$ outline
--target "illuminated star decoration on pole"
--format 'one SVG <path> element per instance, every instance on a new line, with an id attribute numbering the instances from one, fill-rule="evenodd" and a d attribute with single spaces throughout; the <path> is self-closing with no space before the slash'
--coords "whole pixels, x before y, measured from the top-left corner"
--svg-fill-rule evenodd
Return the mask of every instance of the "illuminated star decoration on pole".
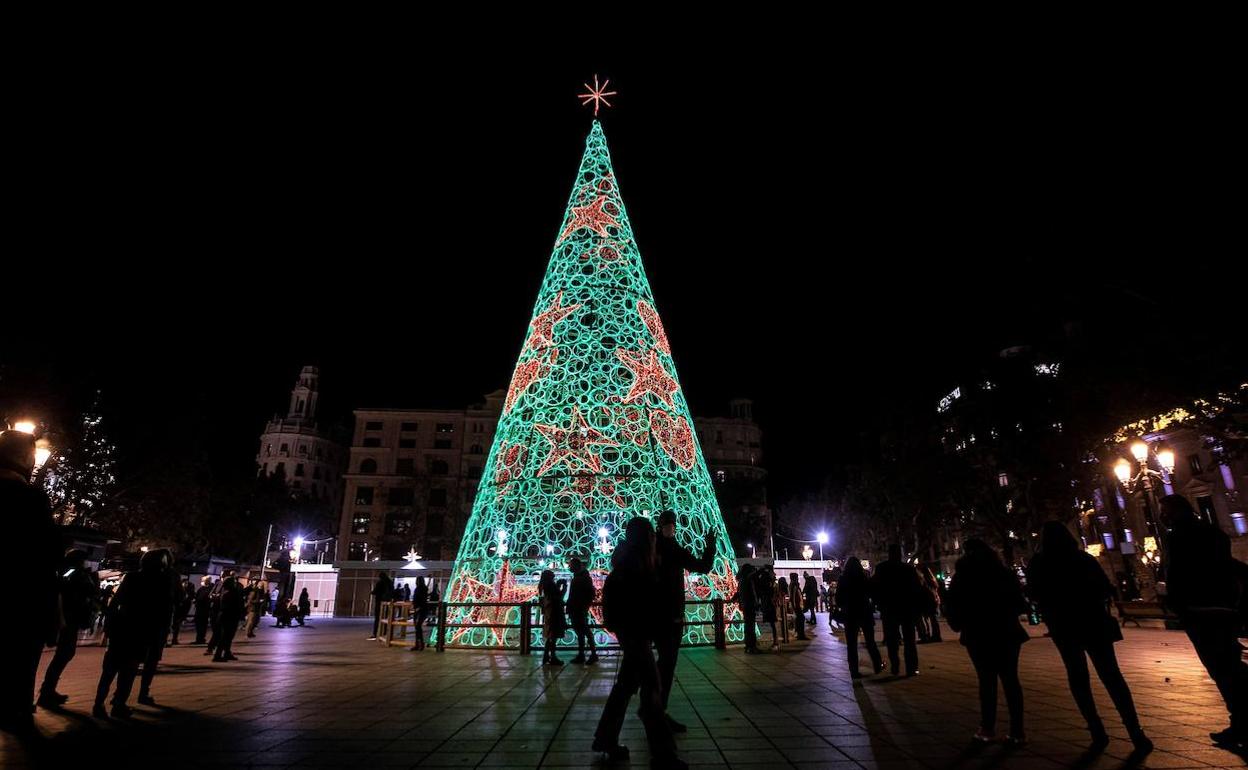
<path id="1" fill-rule="evenodd" d="M 609 79 L 605 80 L 599 87 L 597 75 L 595 74 L 593 80 L 594 85 L 592 87 L 587 83 L 583 85 L 587 93 L 578 94 L 578 98 L 582 99 L 582 106 L 586 106 L 592 102 L 594 105 L 594 116 L 597 117 L 601 105 L 612 106 L 606 97 L 611 96 L 615 96 L 619 92 L 606 90 L 609 84 Z"/>

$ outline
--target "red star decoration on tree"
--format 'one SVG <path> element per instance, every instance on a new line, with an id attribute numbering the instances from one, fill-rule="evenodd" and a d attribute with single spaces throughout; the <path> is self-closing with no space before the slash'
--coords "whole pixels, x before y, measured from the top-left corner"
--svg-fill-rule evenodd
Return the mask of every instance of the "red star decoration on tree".
<path id="1" fill-rule="evenodd" d="M 638 300 L 637 309 L 642 321 L 653 338 L 656 346 L 660 351 L 670 356 L 671 352 L 668 340 L 660 319 L 654 307 L 644 300 Z"/>
<path id="2" fill-rule="evenodd" d="M 616 208 L 605 195 L 599 195 L 589 205 L 572 207 L 572 218 L 559 237 L 560 243 L 572 233 L 581 228 L 588 228 L 603 237 L 609 237 L 608 226 L 617 226 L 618 222 L 615 216 Z"/>
<path id="3" fill-rule="evenodd" d="M 597 430 L 589 425 L 577 407 L 574 407 L 568 428 L 551 425 L 534 424 L 534 429 L 541 433 L 551 447 L 550 452 L 537 473 L 538 477 L 544 475 L 555 466 L 562 463 L 571 471 L 587 470 L 599 474 L 602 470 L 600 458 L 589 451 L 591 446 L 618 446 L 615 442 L 608 439 Z"/>
<path id="4" fill-rule="evenodd" d="M 617 356 L 633 373 L 635 380 L 630 390 L 623 400 L 627 403 L 641 399 L 647 393 L 653 393 L 670 408 L 674 408 L 672 396 L 679 388 L 678 384 L 664 369 L 655 352 L 651 350 L 647 356 L 638 352 L 617 348 Z"/>
<path id="5" fill-rule="evenodd" d="M 548 356 L 539 356 L 529 360 L 518 363 L 506 397 L 503 413 L 508 413 L 522 394 L 533 384 L 547 375 L 553 365 L 557 360 L 559 353 L 558 348 L 553 348 Z"/>
<path id="6" fill-rule="evenodd" d="M 525 345 L 526 349 L 554 344 L 554 326 L 564 320 L 582 306 L 579 303 L 565 307 L 561 306 L 562 290 L 556 294 L 550 306 L 533 320 L 530 325 L 532 331 Z"/>

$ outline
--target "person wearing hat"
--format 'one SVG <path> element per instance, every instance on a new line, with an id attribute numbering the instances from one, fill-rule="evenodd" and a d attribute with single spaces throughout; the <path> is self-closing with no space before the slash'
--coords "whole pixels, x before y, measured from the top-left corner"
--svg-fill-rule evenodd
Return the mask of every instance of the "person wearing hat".
<path id="1" fill-rule="evenodd" d="M 658 535 L 656 543 L 657 559 L 659 627 L 656 631 L 655 645 L 658 656 L 658 666 L 662 688 L 662 703 L 666 713 L 669 700 L 681 641 L 684 633 L 685 571 L 705 573 L 711 570 L 716 549 L 716 539 L 713 532 L 707 536 L 701 558 L 694 557 L 690 551 L 679 544 L 676 538 L 677 517 L 673 510 L 664 510 L 658 518 Z M 688 731 L 685 726 L 665 714 L 671 731 L 681 733 Z"/>
<path id="2" fill-rule="evenodd" d="M 44 644 L 55 644 L 61 623 L 58 601 L 57 569 L 62 553 L 47 497 L 30 479 L 35 466 L 35 441 L 33 435 L 13 430 L 5 430 L 0 435 L 0 516 L 5 528 L 5 542 L 13 545 L 6 555 L 6 568 L 23 582 L 23 589 L 7 593 L 5 614 L 11 621 L 0 635 L 0 730 L 26 733 L 34 729 L 32 712 L 38 664 Z"/>
<path id="3" fill-rule="evenodd" d="M 55 710 L 68 701 L 68 696 L 58 693 L 56 689 L 64 669 L 75 656 L 80 631 L 92 627 L 96 612 L 101 609 L 97 578 L 86 568 L 87 552 L 77 547 L 66 550 L 60 584 L 61 607 L 65 622 L 58 635 L 55 653 L 45 673 L 37 702 L 38 707 Z"/>

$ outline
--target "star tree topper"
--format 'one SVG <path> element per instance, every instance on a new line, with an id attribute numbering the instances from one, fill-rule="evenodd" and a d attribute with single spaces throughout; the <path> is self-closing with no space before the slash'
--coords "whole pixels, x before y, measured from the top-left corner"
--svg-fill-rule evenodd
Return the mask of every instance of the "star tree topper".
<path id="1" fill-rule="evenodd" d="M 582 101 L 582 106 L 587 106 L 592 102 L 594 105 L 594 117 L 598 116 L 600 105 L 604 105 L 608 107 L 612 106 L 606 97 L 611 96 L 615 96 L 619 92 L 606 90 L 609 85 L 609 79 L 606 79 L 599 87 L 598 80 L 596 73 L 593 78 L 594 85 L 591 87 L 588 83 L 582 84 L 587 92 L 577 95 Z"/>

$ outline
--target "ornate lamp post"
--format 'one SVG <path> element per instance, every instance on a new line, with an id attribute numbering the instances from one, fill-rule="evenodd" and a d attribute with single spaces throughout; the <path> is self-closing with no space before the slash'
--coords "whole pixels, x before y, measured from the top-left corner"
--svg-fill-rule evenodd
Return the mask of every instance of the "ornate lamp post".
<path id="1" fill-rule="evenodd" d="M 1172 450 L 1159 444 L 1151 445 L 1141 438 L 1134 441 L 1128 449 L 1136 465 L 1135 469 L 1128 458 L 1122 457 L 1115 464 L 1113 469 L 1116 477 L 1128 495 L 1140 492 L 1144 502 L 1145 517 L 1148 533 L 1144 539 L 1141 561 L 1150 568 L 1154 581 L 1161 562 L 1160 541 L 1160 527 L 1158 523 L 1158 504 L 1156 494 L 1156 484 L 1168 484 L 1175 467 L 1175 454 Z M 1163 472 L 1159 472 L 1149 467 L 1150 456 L 1155 456 Z"/>

